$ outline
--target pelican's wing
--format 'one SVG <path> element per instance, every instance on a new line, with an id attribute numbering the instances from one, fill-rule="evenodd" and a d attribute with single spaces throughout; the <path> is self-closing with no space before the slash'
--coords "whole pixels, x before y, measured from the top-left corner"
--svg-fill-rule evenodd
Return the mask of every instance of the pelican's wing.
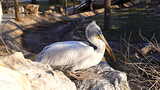
<path id="1" fill-rule="evenodd" d="M 52 44 L 46 47 L 42 50 L 38 56 L 37 60 L 43 63 L 46 63 L 54 65 L 73 65 L 79 62 L 81 62 L 81 60 L 83 60 L 87 57 L 92 55 L 93 53 L 94 55 L 94 49 L 91 47 L 87 45 L 82 42 L 74 41 L 69 41 L 65 42 L 60 42 Z"/>

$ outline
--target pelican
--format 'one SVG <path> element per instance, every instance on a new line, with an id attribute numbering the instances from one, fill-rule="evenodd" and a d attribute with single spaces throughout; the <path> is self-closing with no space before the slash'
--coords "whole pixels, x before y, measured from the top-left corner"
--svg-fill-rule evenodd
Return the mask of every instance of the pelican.
<path id="1" fill-rule="evenodd" d="M 105 48 L 109 55 L 113 57 L 114 60 L 115 58 L 113 54 L 112 50 L 107 42 L 104 37 L 100 28 L 96 23 L 97 22 L 93 21 L 86 27 L 85 32 L 85 34 L 89 42 L 93 44 L 96 48 L 90 46 L 82 41 L 71 41 L 57 42 L 47 46 L 38 54 L 36 61 L 37 61 L 54 66 L 62 66 L 66 65 L 71 66 L 71 71 L 73 72 L 77 70 L 86 69 L 88 68 L 96 65 L 99 64 L 104 55 L 105 51 Z"/>

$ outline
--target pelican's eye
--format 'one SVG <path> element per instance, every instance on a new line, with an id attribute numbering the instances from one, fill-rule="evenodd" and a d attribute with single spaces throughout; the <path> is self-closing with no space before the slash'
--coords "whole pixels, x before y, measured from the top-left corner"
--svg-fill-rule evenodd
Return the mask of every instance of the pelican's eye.
<path id="1" fill-rule="evenodd" d="M 97 38 L 100 39 L 101 39 L 102 32 L 99 30 L 97 30 L 96 35 Z"/>

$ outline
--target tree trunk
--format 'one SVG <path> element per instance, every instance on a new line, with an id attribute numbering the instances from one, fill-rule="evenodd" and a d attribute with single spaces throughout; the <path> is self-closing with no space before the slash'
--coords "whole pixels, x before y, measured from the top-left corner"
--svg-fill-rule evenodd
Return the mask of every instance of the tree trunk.
<path id="1" fill-rule="evenodd" d="M 14 0 L 15 13 L 15 19 L 18 21 L 20 21 L 19 9 L 19 5 L 18 0 Z"/>
<path id="2" fill-rule="evenodd" d="M 110 10 L 111 4 L 111 0 L 105 0 L 104 3 L 105 12 L 104 13 L 104 30 L 109 30 L 111 26 L 110 24 L 111 22 L 110 17 L 111 19 L 111 8 Z"/>
<path id="3" fill-rule="evenodd" d="M 37 3 L 37 0 L 31 0 L 33 1 L 30 3 L 35 4 Z"/>

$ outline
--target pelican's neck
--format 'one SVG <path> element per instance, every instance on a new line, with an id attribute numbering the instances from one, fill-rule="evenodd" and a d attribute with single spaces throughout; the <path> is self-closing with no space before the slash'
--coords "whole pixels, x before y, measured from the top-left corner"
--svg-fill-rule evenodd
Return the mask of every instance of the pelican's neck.
<path id="1" fill-rule="evenodd" d="M 98 48 L 95 50 L 97 53 L 104 53 L 105 51 L 105 43 L 101 40 L 95 37 L 92 37 L 88 38 L 89 42 L 90 42 L 95 46 Z"/>

